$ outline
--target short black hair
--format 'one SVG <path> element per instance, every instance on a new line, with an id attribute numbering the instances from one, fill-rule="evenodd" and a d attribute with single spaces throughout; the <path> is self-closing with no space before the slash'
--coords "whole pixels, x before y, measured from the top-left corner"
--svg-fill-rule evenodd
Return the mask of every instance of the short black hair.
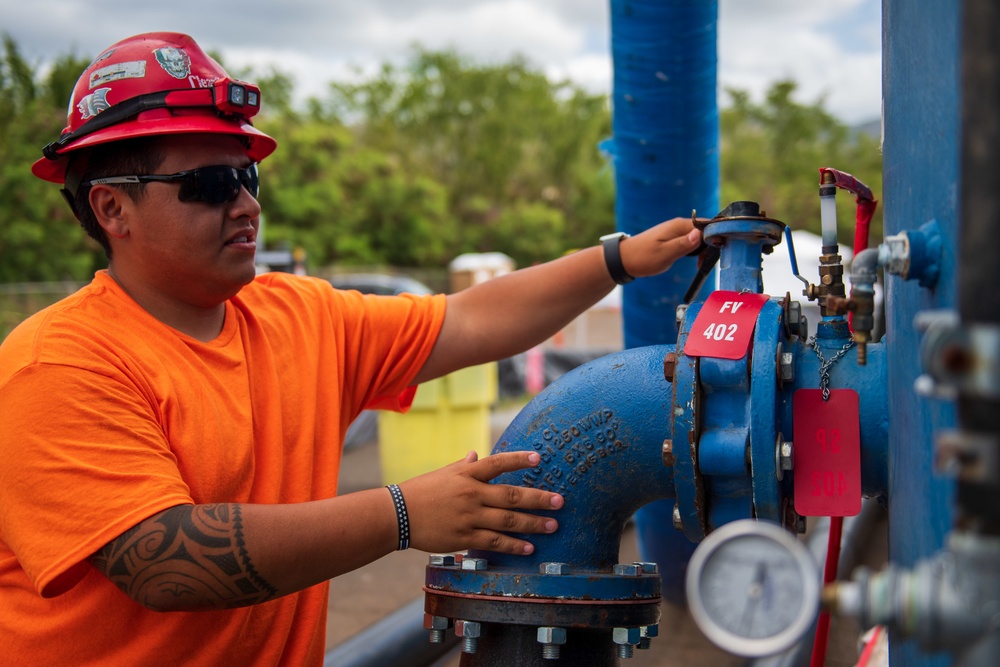
<path id="1" fill-rule="evenodd" d="M 158 137 L 141 137 L 97 145 L 84 151 L 71 162 L 67 172 L 68 176 L 72 171 L 75 183 L 85 183 L 97 178 L 127 175 L 146 175 L 154 173 L 166 157 Z M 102 246 L 109 260 L 112 253 L 110 243 L 104 230 L 98 222 L 89 202 L 90 186 L 80 186 L 67 197 L 83 229 Z M 144 197 L 145 183 L 130 183 L 116 185 L 135 202 Z"/>

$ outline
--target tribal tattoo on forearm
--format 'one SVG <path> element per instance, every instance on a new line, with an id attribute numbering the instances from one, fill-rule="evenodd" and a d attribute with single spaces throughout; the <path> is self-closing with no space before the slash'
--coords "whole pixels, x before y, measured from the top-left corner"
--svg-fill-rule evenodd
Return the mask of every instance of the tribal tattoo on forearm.
<path id="1" fill-rule="evenodd" d="M 227 609 L 260 603 L 276 597 L 278 591 L 257 573 L 245 546 L 240 504 L 179 505 L 137 525 L 108 544 L 91 558 L 91 563 L 127 595 L 150 609 L 161 610 Z"/>

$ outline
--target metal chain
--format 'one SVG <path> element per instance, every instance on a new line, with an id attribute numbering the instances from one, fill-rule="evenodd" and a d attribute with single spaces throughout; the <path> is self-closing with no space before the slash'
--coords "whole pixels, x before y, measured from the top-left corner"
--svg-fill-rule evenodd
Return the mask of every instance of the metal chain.
<path id="1" fill-rule="evenodd" d="M 819 373 L 820 371 L 820 387 L 822 391 L 822 396 L 824 401 L 828 401 L 830 393 L 829 383 L 830 381 L 830 370 L 834 364 L 846 354 L 854 345 L 853 339 L 849 340 L 829 361 L 825 360 L 821 351 L 817 343 L 816 336 L 814 335 L 808 339 L 807 346 L 812 348 L 815 352 L 820 362 Z"/>

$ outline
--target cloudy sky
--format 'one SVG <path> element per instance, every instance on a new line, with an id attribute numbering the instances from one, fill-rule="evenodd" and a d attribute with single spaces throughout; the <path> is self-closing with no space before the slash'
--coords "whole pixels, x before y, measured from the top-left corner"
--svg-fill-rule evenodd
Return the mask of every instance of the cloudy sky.
<path id="1" fill-rule="evenodd" d="M 554 78 L 568 78 L 595 92 L 609 92 L 611 83 L 609 0 L 244 0 L 238 3 L 204 0 L 175 0 L 155 3 L 130 0 L 0 0 L 0 31 L 13 37 L 25 57 L 39 66 L 67 52 L 91 58 L 120 38 L 145 31 L 168 30 L 190 33 L 205 49 L 219 52 L 230 66 L 276 67 L 294 78 L 299 96 L 321 94 L 327 82 L 348 77 L 357 68 L 368 72 L 384 61 L 402 62 L 415 42 L 429 49 L 451 48 L 480 62 L 504 60 L 519 52 Z M 881 93 L 881 0 L 842 0 L 822 3 L 797 0 L 719 0 L 719 86 L 747 90 L 757 101 L 773 81 L 790 78 L 799 84 L 799 101 L 811 103 L 823 96 L 827 109 L 849 125 L 879 118 Z"/>

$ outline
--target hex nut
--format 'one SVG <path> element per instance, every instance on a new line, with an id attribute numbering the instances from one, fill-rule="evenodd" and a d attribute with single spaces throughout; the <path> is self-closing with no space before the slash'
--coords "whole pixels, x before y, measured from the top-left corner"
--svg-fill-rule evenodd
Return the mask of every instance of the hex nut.
<path id="1" fill-rule="evenodd" d="M 620 563 L 613 566 L 613 570 L 614 574 L 624 576 L 639 576 L 642 572 L 642 568 L 638 565 L 633 563 L 629 564 Z"/>
<path id="2" fill-rule="evenodd" d="M 676 367 L 676 355 L 674 352 L 670 352 L 664 357 L 663 368 L 664 376 L 665 380 L 672 383 L 674 379 Z"/>
<path id="3" fill-rule="evenodd" d="M 438 554 L 431 554 L 429 557 L 429 565 L 434 566 L 444 567 L 453 566 L 456 564 L 456 559 L 454 555 Z"/>
<path id="4" fill-rule="evenodd" d="M 793 452 L 793 442 L 785 441 L 780 444 L 780 463 L 782 471 L 788 471 L 793 470 L 794 463 Z"/>
<path id="5" fill-rule="evenodd" d="M 795 373 L 794 354 L 790 352 L 782 352 L 780 355 L 780 374 L 782 382 L 790 383 L 790 382 L 794 381 Z"/>
<path id="6" fill-rule="evenodd" d="M 464 570 L 487 570 L 487 560 L 480 558 L 469 558 L 467 557 L 462 559 L 461 568 Z"/>
<path id="7" fill-rule="evenodd" d="M 559 562 L 544 562 L 539 565 L 539 571 L 541 574 L 552 575 L 565 575 L 569 574 L 569 566 L 567 563 Z"/>
<path id="8" fill-rule="evenodd" d="M 654 638 L 658 637 L 658 624 L 654 624 L 647 626 L 642 626 L 641 631 L 642 636 L 650 638 Z"/>
<path id="9" fill-rule="evenodd" d="M 675 466 L 676 460 L 673 450 L 673 444 L 672 439 L 664 439 L 662 447 L 662 460 L 664 465 L 670 467 Z"/>
<path id="10" fill-rule="evenodd" d="M 653 562 L 645 562 L 637 561 L 633 563 L 633 564 L 639 567 L 642 574 L 654 574 L 658 573 L 658 567 L 657 563 Z"/>
<path id="11" fill-rule="evenodd" d="M 460 620 L 455 620 L 455 635 L 459 637 L 470 638 L 479 638 L 481 630 L 481 625 L 479 622 Z"/>
<path id="12" fill-rule="evenodd" d="M 423 627 L 429 630 L 444 630 L 449 628 L 451 624 L 451 620 L 446 617 L 436 616 L 425 612 L 424 616 Z"/>
<path id="13" fill-rule="evenodd" d="M 802 316 L 802 311 L 801 304 L 797 301 L 793 301 L 789 303 L 787 310 L 787 323 L 790 334 L 796 336 L 803 338 L 806 331 L 804 320 Z"/>
<path id="14" fill-rule="evenodd" d="M 565 644 L 567 635 L 565 628 L 557 627 L 539 627 L 537 630 L 537 641 L 542 644 L 559 645 Z"/>
<path id="15" fill-rule="evenodd" d="M 638 645 L 641 639 L 641 627 L 631 627 L 627 628 L 623 627 L 617 627 L 613 629 L 613 639 L 616 644 Z"/>

